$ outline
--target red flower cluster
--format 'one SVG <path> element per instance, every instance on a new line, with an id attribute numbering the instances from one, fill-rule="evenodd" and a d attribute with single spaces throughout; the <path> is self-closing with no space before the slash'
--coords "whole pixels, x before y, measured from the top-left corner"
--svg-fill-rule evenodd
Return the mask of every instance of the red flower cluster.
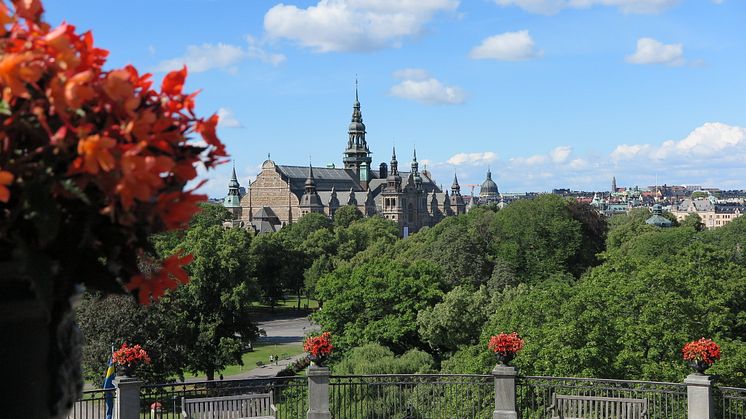
<path id="1" fill-rule="evenodd" d="M 490 351 L 503 355 L 513 355 L 522 349 L 525 341 L 515 332 L 509 334 L 501 333 L 491 337 L 488 346 Z"/>
<path id="2" fill-rule="evenodd" d="M 330 355 L 334 348 L 331 342 L 331 336 L 329 332 L 323 332 L 320 336 L 312 337 L 307 338 L 304 344 L 304 351 L 310 355 L 314 357 L 324 357 Z"/>
<path id="3" fill-rule="evenodd" d="M 43 7 L 40 0 L 11 0 L 11 6 L 0 0 L 0 201 L 0 255 L 20 255 L 20 248 L 30 254 L 13 257 L 37 260 L 41 254 L 59 265 L 55 270 L 58 276 L 106 291 L 121 289 L 123 283 L 144 305 L 159 297 L 164 291 L 188 280 L 182 266 L 191 260 L 188 256 L 174 255 L 161 266 L 150 266 L 148 275 L 142 274 L 144 257 L 153 251 L 148 239 L 152 234 L 185 226 L 206 197 L 184 189 L 187 183 L 196 177 L 198 167 L 213 168 L 226 156 L 225 148 L 216 135 L 218 115 L 200 119 L 194 114 L 196 93 L 183 92 L 187 72 L 186 68 L 167 74 L 158 90 L 154 89 L 150 74 L 141 74 L 131 65 L 119 69 L 103 70 L 108 51 L 94 47 L 92 33 L 77 34 L 74 26 L 64 23 L 55 29 L 42 20 Z"/>
<path id="4" fill-rule="evenodd" d="M 122 344 L 119 350 L 115 351 L 112 356 L 115 363 L 124 367 L 130 368 L 135 367 L 141 363 L 150 364 L 151 360 L 146 351 L 138 344 L 129 347 L 126 342 Z"/>
<path id="5" fill-rule="evenodd" d="M 719 359 L 721 354 L 719 345 L 710 339 L 706 339 L 703 337 L 698 340 L 690 342 L 684 345 L 682 349 L 682 356 L 685 361 L 694 361 L 692 362 L 700 361 L 709 366 Z"/>

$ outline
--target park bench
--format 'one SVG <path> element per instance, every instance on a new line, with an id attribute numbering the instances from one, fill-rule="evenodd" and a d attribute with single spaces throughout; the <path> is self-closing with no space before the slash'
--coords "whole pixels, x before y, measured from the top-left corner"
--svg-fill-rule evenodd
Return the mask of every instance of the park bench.
<path id="1" fill-rule="evenodd" d="M 553 394 L 551 410 L 552 414 L 552 419 L 647 419 L 648 415 L 647 410 L 647 400 L 643 399 L 576 395 L 569 395 Z"/>
<path id="2" fill-rule="evenodd" d="M 273 395 L 271 392 L 264 394 L 249 394 L 229 396 L 187 399 L 182 397 L 182 415 L 187 419 L 245 419 L 249 418 L 256 419 L 276 419 L 277 410 L 273 403 Z"/>

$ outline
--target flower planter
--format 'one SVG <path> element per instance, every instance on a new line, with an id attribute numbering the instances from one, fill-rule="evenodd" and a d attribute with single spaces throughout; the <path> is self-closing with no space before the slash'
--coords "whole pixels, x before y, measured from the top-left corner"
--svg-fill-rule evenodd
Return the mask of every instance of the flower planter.
<path id="1" fill-rule="evenodd" d="M 712 365 L 708 364 L 703 361 L 699 360 L 701 361 L 690 361 L 688 365 L 694 369 L 696 373 L 700 374 L 704 374 L 707 369 Z"/>
<path id="2" fill-rule="evenodd" d="M 499 364 L 504 366 L 508 366 L 511 360 L 512 361 L 515 357 L 515 353 L 509 353 L 503 354 L 499 353 L 495 353 L 496 359 Z"/>

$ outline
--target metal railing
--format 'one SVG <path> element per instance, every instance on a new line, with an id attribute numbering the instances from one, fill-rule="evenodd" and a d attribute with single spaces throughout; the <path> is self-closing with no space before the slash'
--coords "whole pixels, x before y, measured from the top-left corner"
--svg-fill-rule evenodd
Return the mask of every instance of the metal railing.
<path id="1" fill-rule="evenodd" d="M 746 419 L 746 388 L 722 387 L 716 387 L 716 398 L 720 402 L 716 406 L 722 415 L 717 415 L 725 419 Z"/>
<path id="2" fill-rule="evenodd" d="M 648 418 L 653 419 L 669 418 L 686 419 L 687 415 L 687 385 L 680 383 L 583 378 L 550 377 L 540 376 L 518 376 L 516 383 L 516 400 L 520 418 L 544 418 L 548 416 L 552 401 L 552 394 L 577 395 L 644 399 L 648 400 Z"/>
<path id="3" fill-rule="evenodd" d="M 273 378 L 239 379 L 231 380 L 189 382 L 167 384 L 147 385 L 143 386 L 140 391 L 140 397 L 141 413 L 149 415 L 151 411 L 151 405 L 157 401 L 161 404 L 161 412 L 156 417 L 160 419 L 181 419 L 182 405 L 182 398 L 194 398 L 226 396 L 254 393 L 258 394 L 272 392 L 274 403 L 278 410 L 276 419 L 305 419 L 308 408 L 307 377 L 277 377 Z"/>
<path id="4" fill-rule="evenodd" d="M 494 407 L 494 378 L 490 375 L 420 374 L 406 375 L 339 375 L 330 377 L 330 410 L 334 419 L 375 419 L 379 418 L 394 419 L 491 418 Z"/>
<path id="5" fill-rule="evenodd" d="M 93 389 L 91 390 L 84 390 L 81 398 L 73 406 L 67 417 L 69 419 L 105 419 L 106 413 L 106 400 L 110 397 L 112 404 L 112 409 L 115 402 L 116 389 Z"/>

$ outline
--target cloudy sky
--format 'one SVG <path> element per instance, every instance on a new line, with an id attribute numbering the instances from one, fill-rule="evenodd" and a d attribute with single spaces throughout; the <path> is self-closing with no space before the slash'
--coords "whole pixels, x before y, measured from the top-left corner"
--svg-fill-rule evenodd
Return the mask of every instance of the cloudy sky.
<path id="1" fill-rule="evenodd" d="M 341 164 L 357 74 L 364 120 L 375 164 L 389 160 L 391 147 L 396 145 L 400 162 L 406 162 L 414 146 L 438 182 L 449 185 L 455 170 L 462 184 L 481 183 L 489 165 L 501 191 L 545 191 L 561 187 L 590 190 L 607 190 L 613 175 L 622 187 L 663 183 L 746 189 L 746 0 L 322 0 L 132 0 L 115 8 L 101 0 L 46 0 L 47 18 L 54 24 L 66 21 L 93 32 L 98 46 L 111 50 L 110 67 L 132 64 L 160 78 L 168 71 L 186 64 L 190 72 L 188 90 L 201 89 L 197 109 L 205 115 L 217 112 L 221 117 L 220 135 L 234 158 L 242 185 L 256 174 L 266 155 L 283 164 Z M 227 164 L 211 174 L 204 191 L 214 197 L 224 196 L 231 167 Z"/>

